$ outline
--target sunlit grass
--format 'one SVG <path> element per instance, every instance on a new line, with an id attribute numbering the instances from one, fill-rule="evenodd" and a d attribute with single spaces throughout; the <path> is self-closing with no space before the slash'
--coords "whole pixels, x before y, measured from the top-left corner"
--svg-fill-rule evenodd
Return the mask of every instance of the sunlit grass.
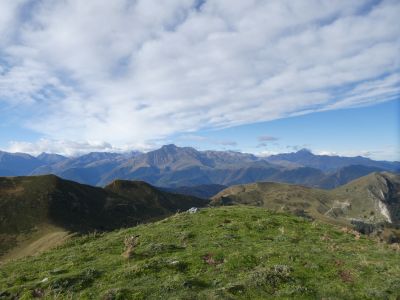
<path id="1" fill-rule="evenodd" d="M 10 298 L 16 295 L 25 299 L 40 295 L 48 298 L 69 299 L 144 299 L 166 298 L 189 299 L 261 299 L 270 297 L 287 298 L 372 299 L 381 298 L 396 299 L 400 294 L 400 254 L 387 246 L 362 237 L 357 240 L 352 234 L 341 232 L 339 228 L 288 215 L 269 212 L 264 209 L 251 207 L 224 207 L 199 210 L 196 214 L 182 213 L 155 223 L 103 234 L 92 234 L 70 239 L 66 244 L 41 255 L 8 263 L 0 268 L 0 290 L 4 296 Z M 123 257 L 125 237 L 138 236 L 139 242 L 133 249 L 129 259 Z"/>

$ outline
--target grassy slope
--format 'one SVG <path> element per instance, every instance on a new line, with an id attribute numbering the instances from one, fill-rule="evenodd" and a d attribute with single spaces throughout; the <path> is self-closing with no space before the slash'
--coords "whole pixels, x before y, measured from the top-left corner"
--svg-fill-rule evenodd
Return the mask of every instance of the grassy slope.
<path id="1" fill-rule="evenodd" d="M 40 176 L 5 178 L 0 178 L 0 261 L 4 261 L 8 257 L 18 257 L 23 254 L 34 254 L 38 250 L 43 250 L 61 241 L 70 232 L 90 232 L 96 230 L 112 230 L 118 228 L 133 226 L 144 221 L 167 216 L 179 210 L 185 210 L 193 206 L 205 206 L 207 201 L 193 197 L 173 194 L 160 191 L 143 182 L 115 181 L 104 189 L 80 184 L 50 175 Z"/>
<path id="2" fill-rule="evenodd" d="M 5 254 L 0 257 L 0 265 L 5 262 L 13 259 L 17 259 L 37 254 L 52 248 L 65 242 L 72 234 L 63 228 L 58 227 L 50 224 L 42 224 L 35 227 L 35 229 L 29 232 L 23 234 L 11 235 L 6 235 L 10 238 L 14 239 L 14 243 L 10 244 L 4 246 Z M 5 250 L 12 248 L 10 252 Z"/>
<path id="3" fill-rule="evenodd" d="M 6 299 L 16 295 L 26 299 L 39 294 L 51 299 L 158 299 L 162 298 L 177 299 L 263 299 L 273 296 L 281 298 L 372 299 L 395 299 L 400 296 L 400 254 L 385 244 L 379 244 L 363 237 L 356 239 L 354 235 L 342 232 L 339 227 L 319 223 L 288 215 L 274 213 L 255 207 L 234 206 L 204 209 L 195 214 L 182 213 L 154 223 L 104 234 L 93 234 L 73 238 L 63 245 L 39 256 L 8 263 L 0 268 L 0 290 Z M 122 258 L 125 237 L 139 235 L 139 245 L 130 259 Z"/>
<path id="4" fill-rule="evenodd" d="M 361 217 L 367 220 L 372 220 L 377 217 L 376 214 L 371 215 L 371 212 L 376 210 L 376 201 L 372 201 L 375 199 L 379 199 L 386 198 L 385 202 L 391 213 L 391 218 L 393 223 L 400 224 L 400 175 L 387 172 L 383 172 L 379 173 L 374 173 L 357 179 L 345 185 L 335 189 L 332 191 L 337 198 L 344 198 L 351 199 L 352 209 L 347 212 L 349 217 Z"/>
<path id="5" fill-rule="evenodd" d="M 277 211 L 282 211 L 293 212 L 297 214 L 306 214 L 317 219 L 336 224 L 349 224 L 351 218 L 362 220 L 369 223 L 378 223 L 386 221 L 386 217 L 382 215 L 378 205 L 382 195 L 388 195 L 387 199 L 386 204 L 391 211 L 393 217 L 392 221 L 398 224 L 399 216 L 395 217 L 400 211 L 400 196 L 396 192 L 400 191 L 400 176 L 388 173 L 374 173 L 353 181 L 339 188 L 331 190 L 324 190 L 309 188 L 301 186 L 279 183 L 265 182 L 234 186 L 228 188 L 213 197 L 212 205 L 231 204 L 242 204 L 260 206 Z M 390 180 L 390 184 L 393 185 L 393 196 L 388 194 L 386 180 Z"/>
<path id="6" fill-rule="evenodd" d="M 61 244 L 67 240 L 71 233 L 64 231 L 55 231 L 49 233 L 43 234 L 37 239 L 32 241 L 28 241 L 26 245 L 18 245 L 17 249 L 13 249 L 11 252 L 6 255 L 5 260 L 9 260 L 22 258 L 28 256 L 35 255 L 42 252 Z"/>
<path id="7" fill-rule="evenodd" d="M 240 204 L 258 206 L 264 207 L 271 210 L 283 212 L 293 212 L 299 210 L 304 210 L 311 216 L 318 219 L 324 212 L 328 210 L 331 204 L 331 199 L 327 198 L 325 191 L 296 185 L 270 182 L 261 182 L 251 184 L 234 186 L 230 187 L 213 197 L 213 205 L 226 204 Z"/>

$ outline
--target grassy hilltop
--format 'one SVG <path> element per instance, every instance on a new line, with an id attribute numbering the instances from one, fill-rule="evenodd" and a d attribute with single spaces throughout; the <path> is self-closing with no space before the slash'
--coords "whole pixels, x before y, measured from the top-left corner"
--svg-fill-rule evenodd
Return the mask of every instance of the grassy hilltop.
<path id="1" fill-rule="evenodd" d="M 352 232 L 344 232 L 343 228 L 311 221 L 290 215 L 269 212 L 262 208 L 238 206 L 203 209 L 194 214 L 180 213 L 161 221 L 109 233 L 85 235 L 71 238 L 63 245 L 40 255 L 7 263 L 0 268 L 0 298 L 11 299 L 16 296 L 22 299 L 41 297 L 49 299 L 245 299 L 287 298 L 364 299 L 398 299 L 400 295 L 400 252 L 392 246 L 374 241 Z M 128 258 L 121 255 L 127 251 L 124 242 L 130 237 L 136 237 Z"/>
<path id="2" fill-rule="evenodd" d="M 193 206 L 205 206 L 209 201 L 189 196 L 185 196 L 161 191 L 144 182 L 117 180 L 104 188 L 94 187 L 62 179 L 52 175 L 41 176 L 0 178 L 0 261 L 4 259 L 4 254 L 9 258 L 21 257 L 39 250 L 44 250 L 63 241 L 71 233 L 84 233 L 96 231 L 104 231 L 133 226 L 143 222 L 167 216 L 181 210 L 186 210 Z"/>
<path id="3" fill-rule="evenodd" d="M 330 190 L 317 189 L 296 185 L 271 182 L 263 182 L 227 187 L 212 198 L 212 205 L 228 205 L 239 204 L 263 207 L 273 211 L 288 212 L 309 217 L 330 223 L 349 226 L 355 223 L 364 224 L 364 227 L 400 226 L 400 176 L 387 172 L 375 173 L 359 178 L 338 188 Z M 392 231 L 393 239 L 397 241 L 400 237 L 397 229 Z"/>

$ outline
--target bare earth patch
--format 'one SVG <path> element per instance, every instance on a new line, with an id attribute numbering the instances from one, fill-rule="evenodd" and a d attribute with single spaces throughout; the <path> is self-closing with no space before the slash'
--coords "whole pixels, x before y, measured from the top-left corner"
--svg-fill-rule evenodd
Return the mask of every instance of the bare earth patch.
<path id="1" fill-rule="evenodd" d="M 14 260 L 28 256 L 36 255 L 61 244 L 67 240 L 72 234 L 58 227 L 49 225 L 40 226 L 36 232 L 29 237 L 25 238 L 21 236 L 18 237 L 19 242 L 18 242 L 17 246 L 11 249 L 4 255 L 0 257 L 0 264 L 10 260 Z"/>

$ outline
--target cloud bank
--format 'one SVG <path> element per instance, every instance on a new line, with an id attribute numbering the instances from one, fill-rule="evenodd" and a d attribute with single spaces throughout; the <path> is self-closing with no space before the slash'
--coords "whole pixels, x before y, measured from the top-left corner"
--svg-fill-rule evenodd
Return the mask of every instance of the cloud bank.
<path id="1" fill-rule="evenodd" d="M 41 138 L 37 141 L 33 143 L 29 142 L 12 141 L 8 150 L 12 152 L 20 152 L 38 155 L 44 152 L 51 153 L 56 153 L 68 156 L 80 155 L 91 152 L 124 152 L 130 149 L 119 149 L 114 147 L 110 144 L 105 142 L 90 142 L 92 141 L 82 142 L 67 141 L 57 140 L 50 140 Z"/>
<path id="2" fill-rule="evenodd" d="M 396 26 L 400 10 L 400 1 L 343 1 L 313 0 L 285 1 L 185 0 L 157 1 L 153 0 L 39 1 L 0 1 L 0 106 L 16 116 L 21 125 L 40 133 L 48 140 L 77 141 L 76 145 L 92 140 L 97 145 L 113 145 L 109 147 L 143 146 L 177 133 L 192 132 L 200 129 L 219 128 L 270 120 L 319 111 L 369 105 L 394 99 L 399 96 L 400 78 L 400 27 Z"/>

